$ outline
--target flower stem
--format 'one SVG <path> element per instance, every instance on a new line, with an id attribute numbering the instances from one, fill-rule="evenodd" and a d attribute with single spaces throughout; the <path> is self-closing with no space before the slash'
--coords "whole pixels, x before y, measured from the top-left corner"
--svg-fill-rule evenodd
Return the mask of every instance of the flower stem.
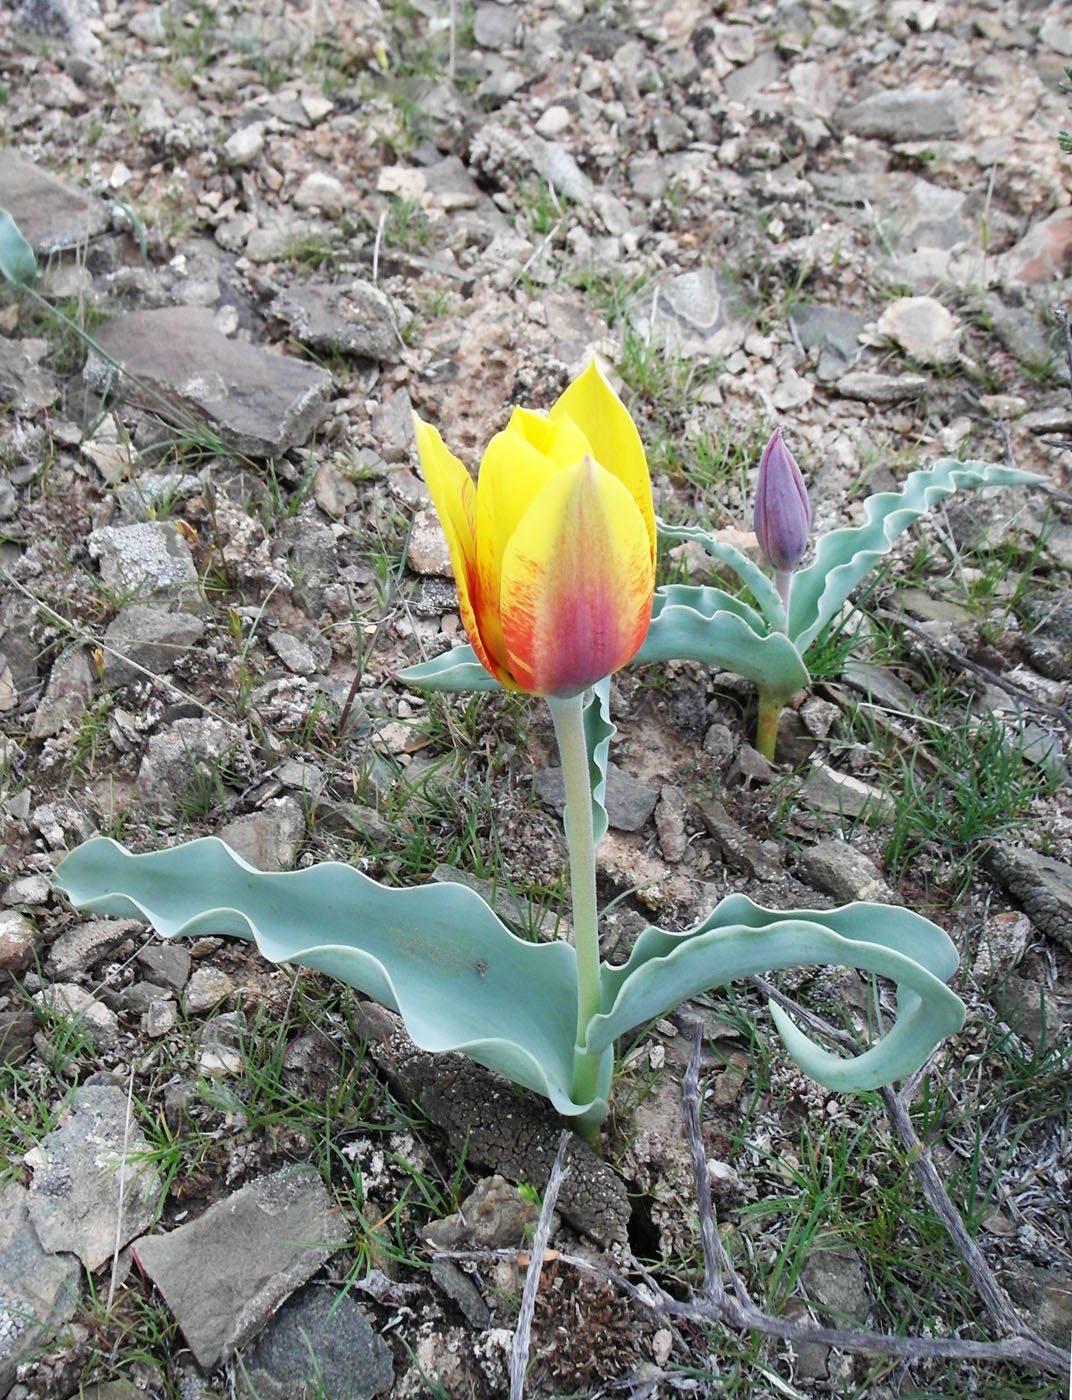
<path id="1" fill-rule="evenodd" d="M 600 1009 L 600 967 L 595 856 L 590 772 L 583 717 L 583 694 L 567 698 L 548 697 L 562 764 L 566 801 L 565 827 L 569 857 L 578 996 L 577 1029 L 574 1058 L 573 1100 L 587 1102 L 596 1097 L 601 1056 L 581 1050 L 590 1020 Z M 591 1139 L 598 1124 L 591 1124 L 582 1119 L 585 1135 Z"/>
<path id="2" fill-rule="evenodd" d="M 775 570 L 774 572 L 774 584 L 783 604 L 787 621 L 785 631 L 788 632 L 788 622 L 791 592 L 795 570 Z"/>
<path id="3" fill-rule="evenodd" d="M 758 697 L 759 703 L 755 746 L 759 753 L 774 763 L 780 716 L 785 705 L 782 695 L 760 688 Z"/>

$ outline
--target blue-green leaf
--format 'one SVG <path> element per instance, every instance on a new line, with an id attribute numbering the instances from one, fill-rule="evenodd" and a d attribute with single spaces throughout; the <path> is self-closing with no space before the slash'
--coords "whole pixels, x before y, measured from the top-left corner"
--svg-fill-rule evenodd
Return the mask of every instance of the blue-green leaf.
<path id="1" fill-rule="evenodd" d="M 471 645 L 466 643 L 441 654 L 429 661 L 405 668 L 396 674 L 403 684 L 418 688 L 449 691 L 487 691 L 504 689 L 498 680 L 488 672 L 478 659 Z"/>
<path id="2" fill-rule="evenodd" d="M 433 884 L 407 889 L 386 889 L 349 866 L 334 861 L 287 874 L 258 872 L 216 838 L 205 838 L 167 850 L 134 855 L 110 839 L 96 838 L 73 850 L 58 869 L 54 882 L 77 907 L 99 913 L 146 918 L 163 937 L 227 934 L 253 940 L 270 962 L 302 964 L 334 976 L 400 1013 L 414 1042 L 427 1051 L 458 1051 L 548 1098 L 559 1112 L 570 1117 L 591 1111 L 592 1103 L 576 1104 L 571 1097 L 577 1008 L 575 950 L 565 942 L 531 944 L 510 933 L 476 892 L 459 884 Z M 604 1113 L 612 1067 L 612 1051 L 607 1048 L 596 1107 Z"/>
<path id="3" fill-rule="evenodd" d="M 735 546 L 714 536 L 700 527 L 668 526 L 658 521 L 659 534 L 665 538 L 695 541 L 713 558 L 733 569 L 752 593 L 770 630 L 785 630 L 786 620 L 784 604 L 769 576 L 754 562 Z"/>
<path id="4" fill-rule="evenodd" d="M 809 683 L 809 673 L 796 647 L 783 632 L 768 631 L 762 618 L 752 609 L 717 589 L 676 585 L 656 590 L 652 622 L 646 639 L 635 660 L 641 664 L 672 659 L 694 660 L 745 676 L 771 694 L 788 697 Z"/>
<path id="5" fill-rule="evenodd" d="M 12 216 L 6 210 L 0 209 L 0 275 L 15 285 L 32 286 L 37 277 L 37 261 L 31 246 L 23 236 Z"/>
<path id="6" fill-rule="evenodd" d="M 1043 478 L 1025 471 L 977 461 L 962 462 L 944 458 L 930 468 L 911 472 L 900 491 L 873 494 L 864 501 L 864 524 L 834 530 L 818 539 L 814 562 L 794 575 L 789 610 L 789 632 L 802 656 L 823 626 L 841 609 L 853 589 L 891 547 L 894 540 L 920 516 L 958 489 L 976 489 L 993 485 L 1041 485 Z"/>
<path id="7" fill-rule="evenodd" d="M 592 803 L 592 821 L 594 842 L 597 846 L 608 830 L 608 820 L 606 808 L 606 783 L 610 741 L 617 730 L 609 716 L 610 677 L 606 677 L 591 688 L 585 699 L 583 718 L 586 748 L 588 753 Z"/>
<path id="8" fill-rule="evenodd" d="M 602 1012 L 590 1021 L 585 1048 L 595 1054 L 621 1035 L 690 996 L 735 979 L 791 966 L 842 964 L 885 976 L 898 983 L 897 1021 L 877 1043 L 855 1058 L 843 1058 L 814 1044 L 775 1006 L 771 1013 L 790 1054 L 810 1076 L 833 1089 L 863 1091 L 905 1076 L 922 1064 L 939 1040 L 962 1025 L 965 1008 L 944 982 L 955 970 L 958 955 L 949 939 L 938 927 L 912 912 L 889 905 L 853 904 L 834 910 L 768 911 L 740 894 L 723 900 L 708 918 L 692 930 L 672 934 L 650 926 L 641 933 L 627 962 L 619 967 L 604 966 L 601 973 Z"/>

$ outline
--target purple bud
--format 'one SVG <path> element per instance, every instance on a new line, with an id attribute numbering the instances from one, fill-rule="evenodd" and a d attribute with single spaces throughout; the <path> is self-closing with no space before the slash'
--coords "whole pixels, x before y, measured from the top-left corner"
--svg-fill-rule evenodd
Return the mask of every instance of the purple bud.
<path id="1" fill-rule="evenodd" d="M 811 517 L 807 493 L 801 472 L 792 454 L 781 439 L 780 429 L 776 429 L 764 449 L 760 460 L 757 492 L 754 510 L 754 528 L 762 551 L 776 572 L 784 573 L 795 569 L 805 553 Z"/>

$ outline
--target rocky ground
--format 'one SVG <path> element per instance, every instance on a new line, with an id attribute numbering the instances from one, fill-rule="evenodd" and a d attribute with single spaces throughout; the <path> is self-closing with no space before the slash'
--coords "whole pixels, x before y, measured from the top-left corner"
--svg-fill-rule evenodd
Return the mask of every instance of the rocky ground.
<path id="1" fill-rule="evenodd" d="M 397 683 L 396 670 L 462 639 L 445 548 L 415 463 L 412 408 L 473 464 L 514 403 L 546 408 L 594 350 L 610 367 L 647 443 L 661 515 L 746 534 L 759 447 L 778 422 L 808 476 L 818 531 L 859 517 L 861 497 L 942 456 L 1013 462 L 1053 485 L 953 499 L 912 531 L 808 659 L 815 684 L 787 713 L 775 767 L 751 749 L 751 687 L 687 663 L 618 676 L 610 834 L 599 852 L 609 952 L 649 919 L 684 928 L 734 888 L 774 907 L 901 899 L 946 927 L 960 946 L 968 1023 L 918 1084 L 912 1120 L 1005 1299 L 1052 1346 L 1067 1349 L 1072 1328 L 1071 1080 L 1072 842 L 1066 771 L 1072 662 L 1071 396 L 1059 315 L 1072 296 L 1072 160 L 1060 151 L 1072 26 L 1062 4 L 841 0 L 757 4 L 528 2 L 23 0 L 0 13 L 0 200 L 38 252 L 45 301 L 0 286 L 0 899 L 0 1396 L 502 1396 L 529 1238 L 558 1128 L 501 1083 L 414 1055 L 396 1026 L 336 985 L 273 967 L 224 938 L 166 945 L 136 922 L 78 918 L 49 886 L 63 852 L 99 831 L 140 849 L 213 831 L 264 869 L 338 857 L 394 884 L 437 878 L 454 865 L 535 936 L 566 914 L 548 717 L 518 698 L 420 696 Z M 854 1103 L 809 1086 L 777 1047 L 760 997 L 745 986 L 689 1004 L 625 1047 L 602 1158 L 577 1156 L 556 1214 L 555 1248 L 636 1278 L 636 1259 L 679 1301 L 703 1287 L 697 1214 L 681 1117 L 681 1078 L 696 1020 L 704 1029 L 703 1143 L 727 1247 L 766 1310 L 911 1334 L 993 1341 L 1003 1332 L 917 1186 L 914 1161 L 873 1095 Z M 1054 1396 L 1061 1376 L 1005 1358 L 899 1361 L 768 1339 L 637 1306 L 614 1280 L 552 1261 L 537 1299 L 528 1395 Z M 781 984 L 829 1015 L 864 1011 L 858 980 L 826 973 Z M 669 552 L 663 576 L 697 580 L 705 562 L 689 549 Z"/>

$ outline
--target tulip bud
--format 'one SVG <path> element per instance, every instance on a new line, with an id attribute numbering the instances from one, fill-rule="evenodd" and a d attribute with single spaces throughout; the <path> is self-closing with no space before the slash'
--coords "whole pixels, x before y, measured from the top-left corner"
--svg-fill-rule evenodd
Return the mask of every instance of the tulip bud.
<path id="1" fill-rule="evenodd" d="M 795 569 L 805 553 L 811 517 L 807 493 L 803 478 L 795 459 L 782 440 L 780 429 L 776 429 L 768 441 L 760 459 L 758 484 L 754 510 L 754 529 L 762 551 L 777 573 L 786 573 Z"/>

